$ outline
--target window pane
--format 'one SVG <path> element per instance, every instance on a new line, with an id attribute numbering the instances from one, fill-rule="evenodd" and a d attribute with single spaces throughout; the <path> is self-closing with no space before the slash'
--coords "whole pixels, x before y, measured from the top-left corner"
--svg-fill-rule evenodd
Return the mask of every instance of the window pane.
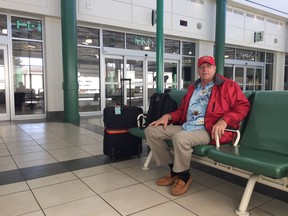
<path id="1" fill-rule="evenodd" d="M 191 57 L 184 57 L 182 58 L 182 62 L 183 80 L 183 88 L 186 89 L 188 88 L 189 84 L 195 81 L 195 58 Z M 181 86 L 180 88 L 182 88 Z"/>
<path id="2" fill-rule="evenodd" d="M 8 36 L 7 35 L 7 19 L 6 15 L 1 15 L 0 13 L 0 35 Z"/>
<path id="3" fill-rule="evenodd" d="M 110 31 L 104 30 L 103 33 L 103 46 L 106 47 L 121 48 L 125 48 L 124 43 L 124 33 Z"/>
<path id="4" fill-rule="evenodd" d="M 169 89 L 177 89 L 177 63 L 164 62 L 164 90 Z"/>
<path id="5" fill-rule="evenodd" d="M 288 90 L 288 55 L 285 55 L 285 67 L 284 82 L 284 90 Z"/>
<path id="6" fill-rule="evenodd" d="M 256 85 L 261 84 L 262 84 L 262 69 L 260 69 L 256 68 L 255 79 L 255 83 Z"/>
<path id="7" fill-rule="evenodd" d="M 44 113 L 44 90 L 43 57 L 42 58 L 43 52 L 42 43 L 38 42 L 21 41 L 17 40 L 12 40 L 13 50 L 14 77 L 15 107 L 15 115 L 28 114 L 37 114 Z M 25 109 L 25 112 L 22 110 Z"/>
<path id="8" fill-rule="evenodd" d="M 119 82 L 120 84 L 120 80 L 123 76 L 123 60 L 121 59 L 113 59 L 107 58 L 105 59 L 106 73 L 105 82 Z"/>
<path id="9" fill-rule="evenodd" d="M 224 67 L 224 75 L 225 77 L 230 79 L 233 80 L 233 67 L 229 66 L 231 67 L 226 67 L 228 66 Z"/>
<path id="10" fill-rule="evenodd" d="M 255 61 L 255 51 L 250 50 L 236 49 L 236 60 L 240 60 Z"/>
<path id="11" fill-rule="evenodd" d="M 265 52 L 261 52 L 257 51 L 256 50 L 255 61 L 260 62 L 265 62 Z"/>
<path id="12" fill-rule="evenodd" d="M 99 46 L 99 30 L 97 29 L 88 28 L 84 27 L 77 27 L 77 43 L 78 45 L 95 46 Z"/>
<path id="13" fill-rule="evenodd" d="M 266 63 L 273 63 L 274 59 L 273 61 L 274 54 L 272 53 L 266 53 Z"/>
<path id="14" fill-rule="evenodd" d="M 100 111 L 100 71 L 99 60 L 100 58 L 99 49 L 93 48 L 82 47 L 78 47 L 78 71 L 79 93 L 79 112 L 96 111 Z"/>
<path id="15" fill-rule="evenodd" d="M 254 90 L 254 83 L 255 85 L 254 80 L 254 68 L 247 68 L 246 71 L 246 90 Z"/>
<path id="16" fill-rule="evenodd" d="M 152 94 L 156 92 L 156 62 L 154 61 L 148 61 L 147 79 L 148 95 L 148 100 L 150 100 L 150 98 L 152 95 Z"/>
<path id="17" fill-rule="evenodd" d="M 143 61 L 141 60 L 129 60 L 128 58 L 126 65 L 126 76 L 124 76 L 130 79 L 131 79 L 131 98 L 130 96 L 130 92 L 128 82 L 126 82 L 127 94 L 127 104 L 130 104 L 130 101 L 128 100 L 131 100 L 131 104 L 133 106 L 143 106 Z"/>
<path id="18" fill-rule="evenodd" d="M 127 34 L 126 37 L 126 47 L 127 49 L 140 50 L 152 51 L 156 51 L 156 38 L 152 37 L 137 35 L 131 34 Z"/>
<path id="19" fill-rule="evenodd" d="M 12 37 L 22 38 L 29 39 L 42 40 L 42 22 L 43 21 L 39 20 L 24 18 L 17 17 L 13 17 L 11 18 L 12 24 Z"/>
<path id="20" fill-rule="evenodd" d="M 183 41 L 182 44 L 182 54 L 185 55 L 195 56 L 195 43 L 189 42 L 187 42 Z"/>
<path id="21" fill-rule="evenodd" d="M 5 96 L 6 84 L 5 70 L 4 59 L 4 51 L 2 50 L 0 50 L 0 113 L 6 113 L 6 94 Z"/>
<path id="22" fill-rule="evenodd" d="M 105 79 L 106 84 L 105 85 L 105 90 L 106 102 L 105 106 L 115 106 L 116 103 L 120 104 L 121 102 L 121 85 L 120 80 L 123 76 L 123 61 L 122 59 L 118 59 L 106 58 L 105 61 L 106 78 Z"/>
<path id="23" fill-rule="evenodd" d="M 226 47 L 225 50 L 225 59 L 235 59 L 235 48 L 230 48 Z"/>
<path id="24" fill-rule="evenodd" d="M 165 53 L 178 54 L 180 54 L 180 41 L 175 40 L 165 39 Z"/>
<path id="25" fill-rule="evenodd" d="M 266 69 L 265 84 L 265 90 L 272 90 L 273 76 L 273 64 L 266 64 Z"/>
<path id="26" fill-rule="evenodd" d="M 244 78 L 244 68 L 240 67 L 236 67 L 235 70 L 235 80 L 239 85 L 243 85 L 244 80 L 243 76 Z"/>
<path id="27" fill-rule="evenodd" d="M 288 67 L 286 64 L 285 69 L 284 82 L 284 90 L 288 90 Z"/>

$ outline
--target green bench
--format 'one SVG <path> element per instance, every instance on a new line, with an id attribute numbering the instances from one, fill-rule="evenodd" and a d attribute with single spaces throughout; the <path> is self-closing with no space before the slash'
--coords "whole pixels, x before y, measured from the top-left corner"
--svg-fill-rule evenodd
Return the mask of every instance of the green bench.
<path id="1" fill-rule="evenodd" d="M 262 182 L 265 180 L 272 183 L 275 180 L 280 180 L 280 184 L 282 184 L 282 188 L 276 187 L 285 191 L 288 191 L 288 185 L 287 181 L 288 171 L 288 132 L 287 128 L 288 120 L 288 91 L 262 91 L 255 94 L 249 117 L 242 137 L 237 146 L 222 146 L 219 148 L 210 149 L 207 154 L 208 158 L 209 158 L 216 162 L 227 166 L 227 170 L 233 168 L 239 169 L 249 173 L 248 176 L 248 181 L 240 203 L 239 208 L 236 212 L 237 215 L 249 215 L 247 209 L 256 181 Z"/>
<path id="2" fill-rule="evenodd" d="M 212 148 L 215 148 L 215 145 L 201 145 L 193 147 L 193 154 L 194 158 L 192 158 L 198 162 L 206 164 L 202 159 L 206 156 L 207 152 Z M 176 101 L 178 106 L 180 105 L 184 96 L 187 92 L 187 90 L 171 90 L 169 93 L 172 99 Z M 131 128 L 129 129 L 129 133 L 133 135 L 141 138 L 145 140 L 146 138 L 145 139 L 144 129 L 139 127 L 134 127 L 136 128 Z M 148 156 L 144 164 L 143 169 L 144 170 L 150 170 L 149 165 L 151 161 L 152 157 L 152 152 L 149 152 Z M 245 92 L 246 97 L 249 99 L 250 103 L 251 104 L 253 100 L 254 92 Z M 242 133 L 245 127 L 246 121 L 243 121 L 241 125 L 240 133 Z M 170 140 L 165 141 L 167 142 L 168 147 L 172 148 L 173 146 L 172 141 Z M 200 157 L 200 162 L 199 160 Z"/>
<path id="3" fill-rule="evenodd" d="M 240 141 L 233 144 L 223 145 L 220 148 L 219 142 L 216 146 L 212 145 L 193 147 L 193 153 L 191 159 L 198 162 L 223 171 L 249 179 L 248 180 L 238 210 L 236 210 L 236 215 L 249 215 L 247 209 L 254 187 L 257 182 L 288 192 L 288 133 L 287 129 L 288 119 L 288 91 L 262 91 L 258 92 L 245 92 L 246 97 L 250 100 L 251 108 L 249 115 L 241 122 L 240 132 L 241 136 Z M 170 92 L 172 98 L 179 104 L 186 91 L 174 90 Z M 132 128 L 128 131 L 132 134 L 145 139 L 144 129 L 140 128 Z M 143 169 L 149 169 L 149 164 L 153 154 L 150 152 L 145 162 Z M 171 141 L 166 141 L 170 148 L 172 145 Z"/>

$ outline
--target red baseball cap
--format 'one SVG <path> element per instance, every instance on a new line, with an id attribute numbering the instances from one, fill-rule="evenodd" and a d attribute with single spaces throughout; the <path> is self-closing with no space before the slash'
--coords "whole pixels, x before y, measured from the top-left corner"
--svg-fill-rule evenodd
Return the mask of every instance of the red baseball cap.
<path id="1" fill-rule="evenodd" d="M 198 67 L 202 65 L 204 63 L 208 63 L 215 66 L 215 61 L 213 57 L 211 56 L 203 56 L 199 58 L 198 61 Z"/>

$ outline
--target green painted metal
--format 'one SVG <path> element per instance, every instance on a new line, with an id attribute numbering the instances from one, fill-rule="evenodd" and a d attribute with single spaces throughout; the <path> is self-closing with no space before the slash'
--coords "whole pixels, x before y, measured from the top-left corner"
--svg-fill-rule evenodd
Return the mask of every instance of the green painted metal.
<path id="1" fill-rule="evenodd" d="M 164 78 L 163 80 L 164 74 L 164 48 L 164 42 L 163 29 L 164 5 L 163 1 L 165 0 L 157 0 L 157 13 L 156 32 L 156 44 L 157 42 L 156 52 L 156 92 L 161 93 L 164 91 Z"/>
<path id="2" fill-rule="evenodd" d="M 63 79 L 64 101 L 64 121 L 71 123 L 75 125 L 80 125 L 80 120 L 78 104 L 78 91 L 77 58 L 77 33 L 76 10 L 76 0 L 61 0 L 61 14 L 62 34 L 63 72 Z"/>
<path id="3" fill-rule="evenodd" d="M 224 63 L 225 47 L 225 43 L 226 23 L 226 0 L 217 0 L 216 13 L 216 24 L 215 43 L 215 62 L 217 67 L 216 72 L 219 74 L 223 75 L 224 73 Z"/>

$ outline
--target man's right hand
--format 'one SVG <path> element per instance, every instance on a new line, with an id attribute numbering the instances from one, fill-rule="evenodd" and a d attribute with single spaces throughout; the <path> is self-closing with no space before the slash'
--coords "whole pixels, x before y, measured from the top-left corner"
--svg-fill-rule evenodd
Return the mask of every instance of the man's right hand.
<path id="1" fill-rule="evenodd" d="M 151 126 L 155 127 L 159 125 L 163 125 L 163 127 L 165 130 L 168 124 L 169 120 L 172 120 L 172 118 L 170 114 L 166 114 L 164 115 L 159 119 L 150 123 L 149 126 Z"/>

